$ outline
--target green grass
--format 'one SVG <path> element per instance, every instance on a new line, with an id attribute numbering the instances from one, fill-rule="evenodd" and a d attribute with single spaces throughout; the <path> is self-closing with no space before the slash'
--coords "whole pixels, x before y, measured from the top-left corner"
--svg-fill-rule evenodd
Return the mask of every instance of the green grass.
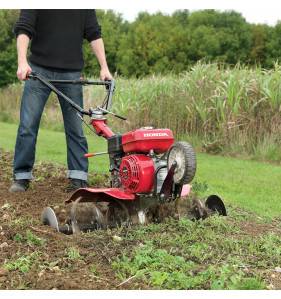
<path id="1" fill-rule="evenodd" d="M 280 182 L 281 178 L 281 167 L 267 163 L 258 162 L 249 160 L 242 160 L 234 158 L 208 155 L 206 154 L 197 154 L 198 166 L 195 181 L 203 182 L 207 182 L 208 188 L 205 194 L 215 193 L 225 199 L 227 203 L 231 203 L 259 214 L 262 216 L 274 217 L 281 215 L 281 204 L 280 200 L 281 188 Z"/>
<path id="2" fill-rule="evenodd" d="M 217 194 L 224 198 L 226 204 L 232 204 L 256 213 L 262 216 L 270 217 L 275 217 L 281 215 L 281 203 L 280 199 L 281 189 L 281 167 L 275 165 L 253 161 L 198 153 L 197 155 L 198 165 L 195 181 L 201 183 L 206 182 L 208 187 L 206 191 L 202 192 L 205 195 L 213 193 Z M 66 150 L 64 133 L 60 132 L 55 132 L 42 129 L 39 133 L 37 148 L 37 161 L 49 161 L 61 164 L 66 164 Z M 0 148 L 7 150 L 13 150 L 16 136 L 17 125 L 12 124 L 0 123 Z M 101 173 L 107 173 L 108 169 L 108 158 L 107 155 L 90 159 L 90 171 Z M 88 137 L 90 151 L 97 152 L 106 150 L 106 142 L 101 138 L 92 135 Z"/>
<path id="3" fill-rule="evenodd" d="M 56 132 L 49 130 L 44 129 L 40 129 L 38 136 L 36 154 L 36 162 L 41 161 L 45 161 L 62 164 L 66 165 L 66 145 L 65 136 L 64 132 Z M 4 123 L 0 122 L 0 148 L 7 150 L 14 150 L 15 143 L 17 130 L 17 125 L 13 124 Z M 108 158 L 105 154 L 105 156 L 100 156 L 89 159 L 90 163 L 90 170 L 98 173 L 102 173 L 107 172 Z M 89 152 L 98 152 L 107 150 L 106 145 L 106 141 L 102 138 L 100 138 L 92 134 L 87 136 L 89 149 Z M 86 133 L 88 129 L 86 127 L 85 131 Z"/>

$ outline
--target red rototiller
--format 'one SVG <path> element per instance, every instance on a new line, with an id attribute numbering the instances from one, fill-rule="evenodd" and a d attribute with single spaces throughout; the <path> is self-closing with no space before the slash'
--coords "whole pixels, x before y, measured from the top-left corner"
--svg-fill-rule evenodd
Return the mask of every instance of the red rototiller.
<path id="1" fill-rule="evenodd" d="M 38 80 L 64 99 L 77 111 L 79 116 L 87 115 L 90 119 L 90 124 L 98 136 L 104 137 L 107 141 L 110 164 L 109 170 L 111 177 L 109 188 L 81 188 L 74 192 L 66 202 L 70 206 L 70 212 L 65 222 L 60 224 L 54 210 L 49 207 L 45 208 L 42 215 L 42 220 L 44 224 L 54 227 L 57 231 L 68 234 L 103 228 L 134 224 L 143 224 L 151 222 L 159 222 L 161 218 L 158 211 L 165 209 L 165 204 L 175 203 L 178 199 L 192 201 L 188 212 L 195 219 L 204 218 L 216 212 L 221 215 L 226 215 L 226 210 L 223 201 L 216 195 L 209 196 L 206 201 L 190 198 L 191 187 L 190 183 L 194 178 L 196 170 L 196 157 L 192 146 L 186 142 L 175 142 L 172 131 L 168 129 L 157 129 L 150 127 L 145 127 L 122 134 L 115 134 L 107 125 L 106 115 L 110 114 L 125 121 L 125 118 L 110 111 L 115 86 L 114 81 L 60 80 L 49 80 L 36 73 L 32 73 L 28 78 Z M 55 83 L 68 84 L 95 85 L 105 85 L 107 92 L 106 97 L 102 105 L 88 110 L 84 110 L 54 86 Z M 86 154 L 87 158 L 98 154 Z"/>

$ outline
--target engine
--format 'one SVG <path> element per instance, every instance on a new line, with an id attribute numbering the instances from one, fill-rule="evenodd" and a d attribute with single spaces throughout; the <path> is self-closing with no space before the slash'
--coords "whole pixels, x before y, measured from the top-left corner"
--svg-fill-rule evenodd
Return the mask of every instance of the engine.
<path id="1" fill-rule="evenodd" d="M 110 169 L 112 177 L 111 182 L 111 187 L 122 187 L 126 192 L 133 193 L 151 193 L 155 185 L 157 193 L 159 193 L 167 173 L 166 161 L 160 160 L 159 156 L 167 151 L 175 141 L 171 130 L 167 129 L 155 129 L 147 127 L 128 132 L 122 135 L 115 135 L 109 138 L 108 139 L 108 151 L 110 155 Z"/>
<path id="2" fill-rule="evenodd" d="M 119 173 L 121 181 L 121 185 L 124 187 L 125 191 L 133 193 L 149 193 L 152 191 L 154 184 L 154 173 L 155 171 L 153 159 L 143 154 L 136 154 L 134 155 L 128 155 L 122 158 Z"/>

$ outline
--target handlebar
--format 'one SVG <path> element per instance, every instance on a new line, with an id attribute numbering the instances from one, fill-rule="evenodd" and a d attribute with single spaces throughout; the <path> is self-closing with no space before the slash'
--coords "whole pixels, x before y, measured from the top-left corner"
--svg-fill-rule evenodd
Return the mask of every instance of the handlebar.
<path id="1" fill-rule="evenodd" d="M 115 81 L 113 80 L 107 81 L 103 81 L 77 80 L 49 80 L 42 76 L 42 75 L 35 73 L 37 72 L 32 72 L 32 73 L 28 75 L 28 79 L 31 79 L 38 80 L 46 86 L 48 87 L 54 92 L 65 100 L 75 109 L 80 113 L 84 115 L 88 115 L 91 116 L 92 114 L 91 110 L 87 111 L 75 103 L 74 104 L 73 100 L 68 97 L 54 86 L 53 84 L 60 83 L 65 84 L 69 84 L 92 85 L 103 85 L 105 86 L 107 90 L 107 94 L 106 98 L 102 107 L 98 107 L 103 113 L 104 114 L 110 113 L 122 119 L 125 119 L 109 111 L 112 105 L 112 98 L 115 88 Z"/>

